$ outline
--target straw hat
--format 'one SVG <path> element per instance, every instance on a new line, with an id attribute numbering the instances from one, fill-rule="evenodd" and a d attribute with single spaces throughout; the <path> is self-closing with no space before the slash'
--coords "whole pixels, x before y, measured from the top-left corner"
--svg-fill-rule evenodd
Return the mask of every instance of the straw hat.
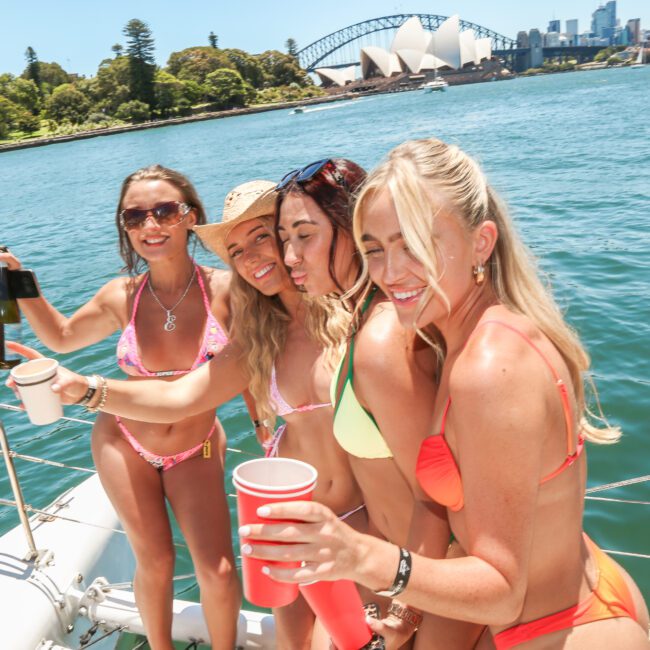
<path id="1" fill-rule="evenodd" d="M 225 199 L 221 223 L 194 226 L 194 230 L 204 244 L 229 264 L 230 258 L 225 245 L 225 240 L 233 228 L 245 221 L 261 217 L 274 215 L 276 199 L 275 187 L 276 183 L 266 180 L 255 180 L 241 184 L 229 192 Z"/>

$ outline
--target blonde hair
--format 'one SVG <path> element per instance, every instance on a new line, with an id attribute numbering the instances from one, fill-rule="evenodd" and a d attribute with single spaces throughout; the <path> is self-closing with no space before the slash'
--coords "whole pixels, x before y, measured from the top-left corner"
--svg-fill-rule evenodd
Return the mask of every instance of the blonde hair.
<path id="1" fill-rule="evenodd" d="M 240 346 L 250 379 L 249 390 L 255 401 L 258 418 L 272 428 L 275 421 L 275 406 L 271 399 L 270 390 L 271 373 L 275 361 L 282 352 L 286 342 L 287 331 L 291 318 L 278 295 L 266 296 L 247 283 L 237 272 L 233 271 L 230 288 L 232 318 L 230 335 Z M 305 315 L 305 329 L 312 340 L 324 348 L 326 366 L 332 371 L 340 356 L 342 347 L 349 325 L 349 315 L 334 297 L 312 297 L 301 293 Z"/>
<path id="2" fill-rule="evenodd" d="M 548 288 L 541 282 L 534 259 L 518 235 L 505 206 L 488 182 L 478 163 L 456 146 L 446 144 L 436 139 L 406 141 L 390 153 L 386 161 L 370 174 L 360 193 L 355 207 L 353 232 L 358 247 L 363 250 L 360 239 L 363 214 L 369 200 L 384 189 L 388 189 L 394 203 L 402 234 L 412 254 L 423 266 L 431 290 L 449 306 L 449 300 L 439 286 L 440 270 L 437 263 L 440 258 L 432 232 L 436 214 L 432 212 L 431 191 L 442 194 L 460 217 L 464 226 L 471 232 L 486 220 L 494 221 L 498 230 L 498 239 L 489 260 L 485 261 L 486 278 L 499 301 L 514 312 L 527 316 L 556 347 L 567 365 L 574 388 L 581 429 L 587 439 L 599 443 L 614 443 L 621 435 L 620 429 L 609 425 L 603 415 L 594 389 L 599 416 L 593 416 L 586 407 L 583 377 L 590 367 L 590 360 L 576 333 L 565 321 Z M 440 360 L 444 359 L 444 343 L 434 332 L 430 337 Z M 599 427 L 589 422 L 587 416 L 595 417 L 603 424 Z M 367 261 L 363 258 L 363 274 L 367 275 Z"/>

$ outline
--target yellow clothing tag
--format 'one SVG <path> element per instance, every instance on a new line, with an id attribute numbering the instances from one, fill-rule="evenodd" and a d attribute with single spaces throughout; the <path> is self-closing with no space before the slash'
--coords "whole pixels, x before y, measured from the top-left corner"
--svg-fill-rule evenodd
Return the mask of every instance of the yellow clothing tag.
<path id="1" fill-rule="evenodd" d="M 210 459 L 211 457 L 211 442 L 210 440 L 206 440 L 203 444 L 203 458 L 206 459 Z"/>

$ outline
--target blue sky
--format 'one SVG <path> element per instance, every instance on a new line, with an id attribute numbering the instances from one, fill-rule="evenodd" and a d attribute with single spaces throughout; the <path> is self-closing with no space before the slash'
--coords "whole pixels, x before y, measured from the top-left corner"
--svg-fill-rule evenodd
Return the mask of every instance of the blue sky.
<path id="1" fill-rule="evenodd" d="M 111 46 L 118 42 L 123 44 L 122 29 L 129 19 L 138 18 L 146 22 L 154 34 L 157 62 L 164 66 L 170 53 L 190 46 L 206 44 L 210 30 L 218 34 L 220 47 L 236 47 L 252 52 L 284 48 L 285 39 L 292 36 L 300 46 L 305 46 L 322 36 L 357 22 L 395 13 L 428 13 L 446 15 L 458 13 L 460 17 L 513 37 L 519 30 L 537 27 L 545 31 L 549 20 L 555 18 L 563 20 L 578 18 L 580 32 L 589 27 L 592 12 L 599 4 L 598 0 L 547 0 L 543 2 L 506 2 L 502 0 L 440 0 L 434 2 L 387 0 L 330 0 L 313 2 L 280 0 L 211 0 L 113 0 L 109 2 L 93 0 L 2 0 L 0 18 L 0 72 L 21 73 L 25 66 L 24 51 L 32 45 L 41 61 L 57 61 L 69 72 L 93 75 L 102 59 L 111 56 Z M 630 18 L 641 18 L 643 28 L 650 28 L 650 3 L 646 0 L 618 0 L 617 14 L 623 24 Z"/>

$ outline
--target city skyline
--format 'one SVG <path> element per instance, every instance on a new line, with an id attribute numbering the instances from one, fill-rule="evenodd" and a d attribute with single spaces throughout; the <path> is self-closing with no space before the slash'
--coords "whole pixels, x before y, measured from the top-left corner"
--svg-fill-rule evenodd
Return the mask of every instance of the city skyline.
<path id="1" fill-rule="evenodd" d="M 551 20 L 560 20 L 563 32 L 567 21 L 578 19 L 578 32 L 582 33 L 590 28 L 593 13 L 601 3 L 591 0 L 574 0 L 564 3 L 529 6 L 525 2 L 515 6 L 502 0 L 496 0 L 488 5 L 477 0 L 452 1 L 440 0 L 432 10 L 430 3 L 387 0 L 362 0 L 352 3 L 342 0 L 330 0 L 326 6 L 298 6 L 286 0 L 277 0 L 273 5 L 259 0 L 249 1 L 249 11 L 243 12 L 239 3 L 207 5 L 199 0 L 186 0 L 182 12 L 169 0 L 141 0 L 136 4 L 126 0 L 115 0 L 110 7 L 72 0 L 63 0 L 56 4 L 38 0 L 29 4 L 11 0 L 4 6 L 0 45 L 0 73 L 20 74 L 26 66 L 24 54 L 28 46 L 33 47 L 41 61 L 57 61 L 69 72 L 90 76 L 95 74 L 100 61 L 113 56 L 111 45 L 124 42 L 122 28 L 132 18 L 139 18 L 148 24 L 155 40 L 157 64 L 164 66 L 171 52 L 198 45 L 208 45 L 208 33 L 213 30 L 219 38 L 219 46 L 238 48 L 252 52 L 261 52 L 270 49 L 284 51 L 287 38 L 294 38 L 301 48 L 321 37 L 357 22 L 398 13 L 436 13 L 448 16 L 454 14 L 512 38 L 520 31 L 536 28 L 545 33 Z M 640 18 L 642 30 L 650 29 L 650 7 L 646 0 L 617 0 L 617 16 L 624 27 L 630 19 Z"/>

